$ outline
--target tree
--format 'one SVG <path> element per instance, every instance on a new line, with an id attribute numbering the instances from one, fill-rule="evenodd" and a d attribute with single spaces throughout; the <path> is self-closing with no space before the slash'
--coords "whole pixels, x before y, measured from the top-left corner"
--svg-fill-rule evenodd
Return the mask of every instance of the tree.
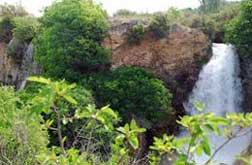
<path id="1" fill-rule="evenodd" d="M 106 35 L 107 29 L 106 13 L 102 10 L 100 6 L 95 4 L 89 0 L 65 0 L 57 2 L 45 10 L 45 15 L 41 18 L 42 30 L 35 42 L 35 57 L 36 59 L 42 67 L 45 75 L 54 78 L 66 78 L 67 80 L 74 81 L 78 80 L 83 73 L 99 69 L 102 66 L 109 64 L 110 60 L 110 56 L 108 51 L 100 45 Z"/>
<path id="2" fill-rule="evenodd" d="M 14 24 L 15 24 L 13 20 L 16 17 L 24 17 L 28 15 L 28 14 L 22 6 L 18 5 L 14 6 L 15 5 L 11 5 L 3 4 L 5 5 L 0 5 L 0 42 L 2 42 L 9 43 L 12 38 L 12 30 L 13 30 L 15 26 Z"/>
<path id="3" fill-rule="evenodd" d="M 239 53 L 243 56 L 250 56 L 251 58 L 252 50 L 252 5 L 252 1 L 250 0 L 243 0 L 241 4 L 240 13 L 239 17 L 238 17 L 233 20 L 226 26 L 226 30 L 225 37 L 226 41 L 231 43 L 235 45 L 238 49 Z"/>
<path id="4" fill-rule="evenodd" d="M 11 31 L 13 32 L 13 36 L 17 39 L 28 42 L 29 43 L 35 36 L 38 30 L 39 26 L 39 24 L 36 18 L 34 17 L 15 17 L 13 20 L 15 28 Z"/>
<path id="5" fill-rule="evenodd" d="M 166 89 L 162 81 L 158 79 L 150 72 L 146 71 L 142 68 L 134 67 L 121 67 L 105 75 L 98 76 L 93 78 L 93 81 L 88 82 L 91 84 L 96 96 L 97 100 L 101 105 L 105 105 L 110 104 L 112 109 L 118 111 L 123 120 L 124 123 L 130 122 L 132 118 L 133 119 L 140 119 L 142 122 L 145 128 L 154 128 L 154 127 L 164 123 L 170 123 L 169 116 L 170 118 L 172 113 L 171 100 L 172 96 L 168 89 Z"/>

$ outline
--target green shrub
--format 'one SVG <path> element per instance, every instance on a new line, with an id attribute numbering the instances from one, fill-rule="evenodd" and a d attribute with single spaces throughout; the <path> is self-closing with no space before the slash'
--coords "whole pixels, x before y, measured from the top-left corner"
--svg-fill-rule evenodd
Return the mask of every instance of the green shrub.
<path id="1" fill-rule="evenodd" d="M 97 99 L 100 104 L 105 105 L 110 104 L 114 110 L 118 111 L 124 122 L 129 122 L 133 118 L 139 118 L 143 121 L 145 128 L 151 128 L 156 126 L 162 122 L 168 119 L 172 111 L 171 104 L 171 99 L 172 97 L 170 93 L 165 87 L 162 82 L 155 77 L 152 73 L 148 72 L 141 68 L 135 67 L 123 67 L 115 70 L 110 73 L 104 74 L 102 76 L 98 76 L 92 79 L 94 80 L 89 82 L 92 86 L 95 93 Z"/>
<path id="2" fill-rule="evenodd" d="M 166 16 L 167 15 L 161 14 L 157 14 L 153 16 L 153 19 L 150 25 L 150 29 L 153 33 L 155 37 L 159 39 L 163 38 L 168 34 L 170 27 L 169 22 Z"/>
<path id="3" fill-rule="evenodd" d="M 109 51 L 101 46 L 101 43 L 107 34 L 107 16 L 100 6 L 96 5 L 91 1 L 87 0 L 63 0 L 55 3 L 46 10 L 44 15 L 41 19 L 42 32 L 35 41 L 35 58 L 42 67 L 45 75 L 54 78 L 64 78 L 71 81 L 75 81 L 79 80 L 83 73 L 99 70 L 101 66 L 106 65 L 110 63 L 110 55 Z"/>
<path id="4" fill-rule="evenodd" d="M 128 43 L 131 44 L 139 44 L 142 39 L 143 39 L 145 30 L 143 26 L 144 25 L 137 25 L 133 26 L 129 31 L 128 36 Z"/>
<path id="5" fill-rule="evenodd" d="M 14 22 L 15 28 L 13 30 L 13 36 L 18 39 L 23 41 L 30 42 L 35 36 L 38 30 L 39 26 L 39 24 L 36 18 L 32 17 L 16 17 L 15 19 L 14 17 Z"/>
<path id="6" fill-rule="evenodd" d="M 169 19 L 169 24 L 173 24 L 178 23 L 181 21 L 182 17 L 183 16 L 181 11 L 175 8 L 171 7 L 172 8 L 169 8 L 167 12 L 165 14 L 167 18 L 168 21 Z"/>
<path id="7" fill-rule="evenodd" d="M 44 130 L 42 124 L 41 126 L 42 119 L 39 115 L 32 114 L 28 107 L 25 107 L 23 103 L 19 99 L 13 88 L 5 87 L 0 87 L 0 114 L 1 112 L 0 119 L 0 156 L 1 164 L 38 164 L 36 154 L 37 156 L 40 152 L 44 152 L 47 148 L 48 140 L 47 132 Z"/>
<path id="8" fill-rule="evenodd" d="M 12 31 L 14 27 L 14 25 L 11 17 L 3 17 L 0 22 L 0 42 L 2 42 L 9 43 L 12 38 Z"/>
<path id="9" fill-rule="evenodd" d="M 238 10 L 240 7 L 240 3 L 236 2 L 238 3 L 232 3 L 224 7 L 223 8 L 220 12 L 212 15 L 211 17 L 216 21 L 216 25 L 217 31 L 222 32 L 226 31 L 225 30 L 225 26 L 233 19 L 239 16 L 240 10 Z"/>
<path id="10" fill-rule="evenodd" d="M 59 159 L 61 160 L 69 156 L 71 160 L 71 153 L 67 152 L 75 149 L 79 149 L 79 153 L 85 153 L 85 157 L 82 157 L 83 161 L 87 161 L 93 155 L 100 160 L 107 160 L 110 155 L 110 148 L 105 148 L 110 146 L 112 140 L 115 133 L 113 124 L 115 124 L 119 119 L 116 113 L 107 106 L 98 109 L 90 102 L 89 93 L 83 94 L 83 88 L 79 87 L 74 84 L 70 85 L 64 81 L 53 82 L 49 79 L 38 77 L 30 77 L 29 81 L 35 82 L 43 84 L 38 93 L 30 97 L 30 101 L 26 102 L 30 106 L 30 111 L 39 114 L 44 114 L 45 125 L 51 136 L 51 144 L 48 146 L 53 148 L 52 150 L 57 149 L 55 154 L 59 155 Z M 45 163 L 50 160 L 45 160 L 48 154 L 52 154 L 55 152 L 51 152 L 51 148 L 49 148 L 48 151 L 42 152 L 39 156 Z M 34 91 L 34 87 L 30 87 L 31 91 Z M 56 161 L 57 155 L 52 161 Z"/>
<path id="11" fill-rule="evenodd" d="M 78 108 L 85 107 L 90 104 L 94 106 L 94 101 L 90 92 L 84 88 L 80 86 L 76 86 L 76 87 L 70 90 L 69 90 L 67 94 L 73 97 L 78 103 L 78 107 L 65 101 L 64 98 L 60 99 L 57 100 L 57 106 L 58 106 L 62 109 L 61 115 L 65 118 L 72 118 Z M 65 147 L 69 147 L 73 143 L 76 132 L 74 132 L 82 127 L 82 125 L 87 121 L 83 120 L 75 120 L 71 122 L 69 122 L 64 126 L 62 126 L 62 133 L 66 136 L 67 136 L 66 144 L 68 144 L 69 145 Z M 21 98 L 25 101 L 29 100 L 34 97 L 38 96 L 40 90 L 45 90 L 45 87 L 35 83 L 30 83 L 26 88 Z M 55 146 L 59 146 L 59 144 L 57 132 L 53 131 L 50 131 L 50 145 Z M 48 119 L 56 121 L 56 117 L 54 113 L 47 115 L 43 116 Z M 52 123 L 52 127 L 56 127 L 56 123 Z"/>
<path id="12" fill-rule="evenodd" d="M 241 3 L 240 14 L 238 18 L 236 18 L 229 23 L 226 27 L 226 31 L 225 36 L 226 41 L 231 43 L 235 45 L 238 49 L 241 55 L 244 56 L 250 56 L 251 58 L 252 50 L 252 39 L 251 41 L 252 35 L 252 10 L 252 1 L 250 0 L 243 0 Z"/>
<path id="13" fill-rule="evenodd" d="M 163 137 L 155 138 L 153 143 L 150 147 L 151 152 L 146 157 L 149 159 L 139 157 L 139 152 L 141 148 L 141 140 L 140 136 L 147 130 L 138 126 L 141 121 L 133 120 L 123 126 L 116 128 L 114 126 L 119 119 L 117 114 L 107 106 L 97 109 L 92 105 L 85 106 L 86 102 L 77 102 L 76 99 L 83 100 L 82 96 L 74 96 L 78 90 L 74 84 L 69 85 L 64 81 L 54 82 L 48 79 L 35 77 L 32 77 L 28 80 L 42 84 L 38 86 L 30 86 L 30 91 L 15 92 L 13 88 L 7 87 L 0 87 L 0 158 L 1 164 L 25 164 L 29 165 L 38 164 L 71 164 L 75 165 L 88 164 L 99 164 L 103 165 L 110 164 L 132 164 L 139 162 L 142 164 L 160 164 L 161 159 L 166 159 L 176 164 L 196 164 L 195 157 L 203 156 L 208 159 L 202 164 L 209 164 L 214 163 L 216 154 L 220 154 L 222 149 L 233 140 L 247 135 L 251 132 L 252 124 L 252 113 L 240 114 L 233 113 L 227 114 L 223 117 L 219 117 L 212 113 L 204 113 L 205 105 L 196 101 L 194 105 L 198 111 L 198 114 L 182 117 L 178 123 L 185 128 L 188 133 L 185 137 L 177 138 L 173 136 L 163 135 Z M 153 75 L 139 68 L 129 67 L 125 67 L 114 71 L 112 77 L 106 77 L 107 82 L 106 88 L 117 91 L 119 85 L 112 82 L 117 75 L 118 80 L 124 80 L 121 87 L 128 87 L 127 89 L 123 88 L 119 92 L 129 90 L 125 97 L 127 99 L 128 94 L 137 93 L 131 90 L 145 91 L 140 88 L 149 89 L 148 82 L 153 80 Z M 73 145 L 68 149 L 67 137 L 64 131 L 64 127 L 75 120 L 85 120 L 86 122 L 77 129 L 72 128 L 72 131 L 77 133 L 74 139 L 82 143 L 76 143 L 80 146 Z M 108 155 L 107 159 L 102 159 L 101 152 L 96 150 L 97 146 L 101 145 L 96 133 L 97 129 L 102 130 L 104 134 L 112 133 L 111 139 L 102 139 L 107 141 L 111 146 L 111 150 L 105 152 Z M 52 129 L 58 133 L 58 139 L 60 139 L 60 146 L 47 147 L 48 139 L 47 133 Z M 211 136 L 217 136 L 222 137 L 223 141 L 218 145 L 211 147 Z M 140 92 L 133 102 L 143 108 L 141 100 L 144 95 Z M 152 106 L 156 106 L 155 97 L 168 98 L 161 91 L 157 93 L 152 94 L 154 101 Z M 71 116 L 65 116 L 65 112 L 70 110 L 66 107 L 72 107 L 77 109 Z M 40 114 L 55 115 L 55 120 L 47 119 L 43 119 Z M 251 160 L 241 157 L 241 160 L 250 164 Z M 156 81 L 157 88 L 163 88 L 160 82 Z M 131 110 L 129 104 L 125 104 L 125 110 Z M 162 115 L 167 121 L 167 114 L 162 111 Z M 157 108 L 153 107 L 154 115 L 161 112 L 156 112 Z M 132 116 L 137 117 L 140 112 L 135 112 Z M 137 82 L 138 88 L 134 88 L 135 82 Z M 149 81 L 141 81 L 147 77 Z M 120 100 L 124 96 L 118 95 Z M 152 99 L 143 98 L 147 101 Z M 155 122 L 162 122 L 161 119 Z M 123 78 L 127 74 L 127 79 Z M 28 96 L 23 99 L 28 92 Z M 86 140 L 83 143 L 82 138 Z M 54 122 L 58 124 L 53 125 Z"/>

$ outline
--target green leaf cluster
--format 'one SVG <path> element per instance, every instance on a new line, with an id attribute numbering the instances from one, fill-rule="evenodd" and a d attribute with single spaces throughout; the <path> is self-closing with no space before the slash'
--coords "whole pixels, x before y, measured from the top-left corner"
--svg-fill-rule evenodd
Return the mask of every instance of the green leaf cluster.
<path id="1" fill-rule="evenodd" d="M 165 135 L 161 138 L 155 138 L 153 145 L 151 149 L 156 152 L 151 155 L 151 160 L 153 164 L 157 164 L 160 160 L 159 158 L 166 156 L 170 160 L 176 165 L 183 164 L 196 164 L 194 160 L 195 156 L 202 156 L 204 153 L 209 159 L 205 162 L 201 163 L 206 165 L 209 164 L 213 161 L 215 156 L 229 142 L 238 137 L 244 136 L 251 132 L 252 126 L 252 114 L 248 113 L 249 114 L 240 114 L 234 113 L 228 114 L 224 117 L 215 116 L 213 113 L 200 113 L 196 115 L 190 116 L 186 116 L 182 117 L 178 123 L 184 127 L 185 127 L 189 134 L 185 137 L 179 138 L 174 138 L 173 136 L 169 136 Z M 209 138 L 210 135 L 220 136 L 226 139 L 222 144 L 214 149 L 210 146 L 211 142 Z M 195 101 L 195 107 L 201 112 L 205 109 L 203 104 Z"/>
<path id="2" fill-rule="evenodd" d="M 107 16 L 100 6 L 95 4 L 89 0 L 62 0 L 64 1 L 56 2 L 51 6 L 46 9 L 44 14 L 40 21 L 42 26 L 40 34 L 34 42 L 35 46 L 35 57 L 38 62 L 43 68 L 44 74 L 52 78 L 66 79 L 72 81 L 78 81 L 83 73 L 91 72 L 94 70 L 98 70 L 102 66 L 110 63 L 110 55 L 109 51 L 101 46 L 101 43 L 107 34 L 108 25 L 107 24 Z"/>
<path id="3" fill-rule="evenodd" d="M 145 30 L 143 25 L 137 25 L 133 26 L 130 30 L 129 28 L 128 37 L 128 43 L 131 44 L 139 44 L 143 38 L 144 36 Z"/>
<path id="4" fill-rule="evenodd" d="M 252 53 L 252 39 L 251 41 L 252 33 L 252 8 L 252 1 L 248 0 L 243 0 L 241 3 L 240 11 L 240 15 L 229 23 L 226 27 L 225 37 L 226 41 L 231 43 L 235 45 L 238 49 L 239 52 L 241 56 L 248 57 L 246 56 L 250 57 Z"/>
<path id="5" fill-rule="evenodd" d="M 153 16 L 152 21 L 149 28 L 157 39 L 159 39 L 163 38 L 169 33 L 170 27 L 170 23 L 168 19 L 166 14 L 158 13 Z"/>
<path id="6" fill-rule="evenodd" d="M 37 164 L 38 162 L 36 156 L 48 149 L 47 148 L 48 140 L 48 135 L 42 122 L 43 121 L 41 117 L 30 113 L 29 106 L 26 106 L 19 98 L 18 93 L 14 92 L 14 89 L 10 87 L 0 87 L 0 122 L 0 164 Z"/>
<path id="7" fill-rule="evenodd" d="M 28 43 L 35 37 L 38 31 L 39 27 L 39 23 L 35 17 L 28 16 L 30 17 L 15 17 L 13 21 L 14 23 L 15 28 L 12 30 L 13 34 L 13 36 L 17 39 L 24 41 Z"/>
<path id="8" fill-rule="evenodd" d="M 111 108 L 119 112 L 119 113 L 122 118 L 124 123 L 130 122 L 134 117 L 140 118 L 145 128 L 152 128 L 156 126 L 162 122 L 167 123 L 172 122 L 168 120 L 172 115 L 172 111 L 171 102 L 172 96 L 168 89 L 164 85 L 162 81 L 158 79 L 151 73 L 142 68 L 136 67 L 121 67 L 112 71 L 112 72 L 96 76 L 90 80 L 89 80 L 88 84 L 91 84 L 92 88 L 95 93 L 96 99 L 101 105 L 111 105 Z"/>

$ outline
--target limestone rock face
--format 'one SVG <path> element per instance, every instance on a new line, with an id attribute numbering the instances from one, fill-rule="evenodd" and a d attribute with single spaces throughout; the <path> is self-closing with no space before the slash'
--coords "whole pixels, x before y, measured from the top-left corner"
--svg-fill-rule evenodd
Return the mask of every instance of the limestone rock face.
<path id="1" fill-rule="evenodd" d="M 251 112 L 252 110 L 252 101 L 251 103 L 252 97 L 252 63 L 252 59 L 249 57 L 244 56 L 240 55 L 240 59 L 241 75 L 243 91 L 243 102 L 242 107 L 245 112 Z"/>
<path id="2" fill-rule="evenodd" d="M 151 32 L 146 32 L 145 35 L 140 44 L 134 45 L 127 44 L 127 38 L 125 24 L 124 27 L 118 27 L 112 29 L 108 38 L 104 41 L 104 45 L 112 51 L 112 67 L 115 68 L 125 65 L 130 65 L 143 67 L 153 72 L 166 82 L 165 83 L 174 95 L 173 105 L 177 111 L 182 113 L 184 112 L 183 103 L 187 98 L 193 87 L 198 77 L 199 72 L 203 64 L 208 61 L 211 56 L 211 43 L 207 35 L 198 30 L 184 27 L 177 25 L 172 26 L 169 33 L 165 38 L 158 40 L 155 38 Z M 126 27 L 130 28 L 130 26 L 126 26 Z M 133 25 L 129 23 L 128 25 Z"/>
<path id="3" fill-rule="evenodd" d="M 38 66 L 33 60 L 33 44 L 31 43 L 27 43 L 20 41 L 17 40 L 13 38 L 7 46 L 5 43 L 0 43 L 0 82 L 5 85 L 10 85 L 16 87 L 17 89 L 21 89 L 25 87 L 27 77 L 31 74 L 37 74 L 40 72 L 40 68 Z"/>

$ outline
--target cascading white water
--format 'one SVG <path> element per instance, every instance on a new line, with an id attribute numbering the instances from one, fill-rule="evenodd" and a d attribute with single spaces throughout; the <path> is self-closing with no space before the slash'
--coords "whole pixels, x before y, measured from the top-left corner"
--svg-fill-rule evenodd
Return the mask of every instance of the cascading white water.
<path id="1" fill-rule="evenodd" d="M 213 55 L 208 64 L 205 65 L 201 72 L 199 76 L 199 80 L 197 81 L 189 100 L 185 105 L 186 110 L 192 115 L 198 112 L 194 109 L 193 102 L 198 101 L 206 105 L 205 112 L 213 112 L 217 115 L 223 116 L 227 113 L 232 112 L 240 112 L 240 105 L 242 100 L 241 83 L 239 76 L 240 69 L 239 68 L 239 60 L 234 47 L 232 45 L 220 44 L 213 44 Z M 236 156 L 238 155 L 248 147 L 251 142 L 251 136 L 247 135 L 239 138 L 232 141 L 220 151 L 218 155 L 216 155 L 215 159 L 217 163 L 215 164 L 224 163 L 230 165 L 232 164 Z M 222 144 L 225 139 L 220 137 L 214 136 L 210 136 L 212 150 Z M 197 164 L 201 164 L 207 160 L 207 158 L 203 156 L 204 157 L 196 158 Z"/>

